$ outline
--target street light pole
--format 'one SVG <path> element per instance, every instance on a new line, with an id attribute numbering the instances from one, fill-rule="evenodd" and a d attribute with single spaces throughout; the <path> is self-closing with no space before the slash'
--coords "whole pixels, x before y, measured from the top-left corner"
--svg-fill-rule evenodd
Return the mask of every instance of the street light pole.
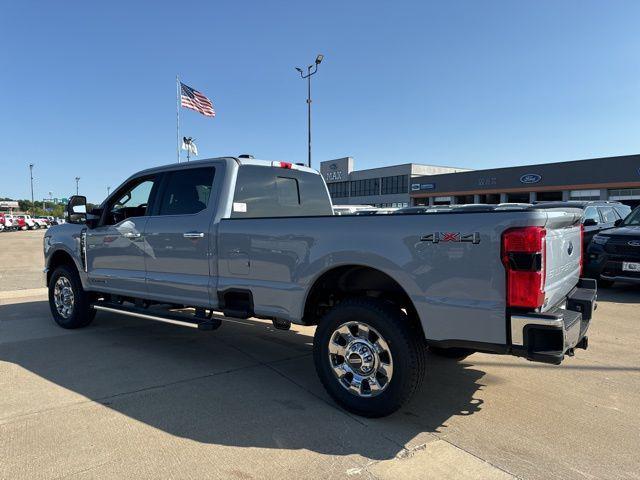
<path id="1" fill-rule="evenodd" d="M 108 197 L 110 193 L 110 188 L 112 187 L 108 186 L 107 187 L 107 197 Z"/>
<path id="2" fill-rule="evenodd" d="M 316 59 L 314 65 L 307 66 L 307 74 L 305 75 L 302 69 L 297 67 L 296 68 L 300 75 L 302 79 L 307 79 L 308 87 L 308 95 L 306 100 L 308 107 L 308 167 L 311 168 L 311 101 L 311 76 L 317 72 L 318 66 L 322 61 L 324 57 L 322 54 L 319 54 Z"/>
<path id="3" fill-rule="evenodd" d="M 80 194 L 79 193 L 79 183 L 80 177 L 75 177 L 76 185 L 76 195 Z"/>
<path id="4" fill-rule="evenodd" d="M 34 202 L 34 198 L 33 179 L 33 170 L 34 164 L 30 163 L 32 164 L 29 164 L 30 172 L 30 176 L 31 196 L 32 205 L 31 209 L 33 211 L 30 213 L 33 213 L 34 207 L 35 209 Z"/>

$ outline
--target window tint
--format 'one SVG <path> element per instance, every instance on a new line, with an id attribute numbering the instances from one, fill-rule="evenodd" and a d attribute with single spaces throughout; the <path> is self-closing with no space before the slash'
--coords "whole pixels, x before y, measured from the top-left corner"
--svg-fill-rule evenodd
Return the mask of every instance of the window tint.
<path id="1" fill-rule="evenodd" d="M 316 174 L 292 169 L 290 170 L 252 165 L 244 165 L 239 168 L 234 197 L 231 218 L 285 217 L 293 216 L 333 215 L 331 203 L 322 177 Z"/>
<path id="2" fill-rule="evenodd" d="M 214 168 L 210 167 L 205 168 L 187 169 L 168 173 L 168 178 L 164 187 L 160 204 L 158 215 L 179 215 L 194 214 L 203 210 L 207 207 L 211 193 L 212 186 L 214 175 Z"/>
<path id="3" fill-rule="evenodd" d="M 601 207 L 600 210 L 602 217 L 604 223 L 612 223 L 616 221 L 618 217 L 616 215 L 615 211 L 610 207 Z"/>
<path id="4" fill-rule="evenodd" d="M 584 216 L 584 220 L 589 219 L 593 219 L 596 223 L 600 223 L 600 218 L 598 212 L 595 207 L 587 207 L 585 210 Z"/>
<path id="5" fill-rule="evenodd" d="M 156 181 L 155 177 L 138 180 L 124 187 L 116 196 L 116 200 L 112 200 L 107 208 L 107 212 L 104 225 L 114 225 L 128 218 L 144 216 L 148 214 L 148 205 L 153 187 Z"/>

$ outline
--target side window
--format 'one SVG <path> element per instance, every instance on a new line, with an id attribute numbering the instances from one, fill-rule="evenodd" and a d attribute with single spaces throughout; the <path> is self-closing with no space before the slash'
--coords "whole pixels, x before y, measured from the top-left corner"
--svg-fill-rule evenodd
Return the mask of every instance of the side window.
<path id="1" fill-rule="evenodd" d="M 148 211 L 148 205 L 151 193 L 156 181 L 155 177 L 140 180 L 126 186 L 116 197 L 116 200 L 111 202 L 108 207 L 105 222 L 106 225 L 113 225 L 131 217 L 138 217 L 147 215 Z"/>
<path id="2" fill-rule="evenodd" d="M 211 193 L 214 175 L 214 168 L 210 167 L 205 168 L 187 169 L 178 171 L 169 172 L 162 191 L 157 215 L 184 215 L 197 213 L 207 208 Z"/>
<path id="3" fill-rule="evenodd" d="M 615 211 L 610 207 L 603 207 L 599 209 L 604 223 L 612 223 L 616 221 L 618 217 L 616 215 Z"/>
<path id="4" fill-rule="evenodd" d="M 600 217 L 595 207 L 587 207 L 585 210 L 584 216 L 584 220 L 591 219 L 595 221 L 596 223 L 600 223 Z"/>

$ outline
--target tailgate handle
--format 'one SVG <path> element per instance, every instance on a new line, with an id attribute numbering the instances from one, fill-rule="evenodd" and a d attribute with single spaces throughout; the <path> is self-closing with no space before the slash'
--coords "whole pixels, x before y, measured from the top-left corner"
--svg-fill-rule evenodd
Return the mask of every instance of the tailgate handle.
<path id="1" fill-rule="evenodd" d="M 204 233 L 202 232 L 185 232 L 187 233 L 183 233 L 183 237 L 186 238 L 202 238 L 204 237 Z"/>

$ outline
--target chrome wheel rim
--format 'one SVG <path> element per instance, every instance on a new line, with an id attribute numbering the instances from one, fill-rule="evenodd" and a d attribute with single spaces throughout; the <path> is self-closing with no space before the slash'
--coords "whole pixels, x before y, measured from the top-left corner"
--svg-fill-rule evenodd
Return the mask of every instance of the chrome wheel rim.
<path id="1" fill-rule="evenodd" d="M 361 397 L 373 397 L 380 394 L 388 387 L 393 375 L 393 360 L 388 344 L 380 333 L 365 323 L 354 321 L 341 324 L 332 334 L 329 341 L 328 355 L 331 368 L 340 385 L 352 394 Z"/>
<path id="2" fill-rule="evenodd" d="M 72 285 L 68 278 L 62 276 L 57 279 L 54 288 L 54 304 L 59 315 L 66 319 L 72 315 L 74 306 L 74 295 Z"/>

